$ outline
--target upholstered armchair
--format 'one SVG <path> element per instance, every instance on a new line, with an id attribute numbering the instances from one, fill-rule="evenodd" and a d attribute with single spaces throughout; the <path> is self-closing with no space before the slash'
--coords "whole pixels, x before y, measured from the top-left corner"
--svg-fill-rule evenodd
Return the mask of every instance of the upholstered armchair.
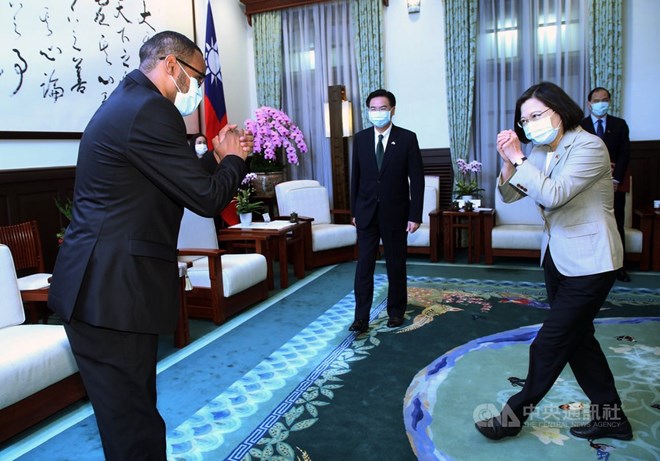
<path id="1" fill-rule="evenodd" d="M 492 264 L 495 256 L 523 257 L 540 258 L 540 249 L 544 224 L 536 204 L 529 198 L 524 198 L 512 203 L 506 203 L 501 200 L 499 193 L 495 192 L 495 215 L 484 215 L 484 236 L 485 258 L 486 264 Z M 626 243 L 626 261 L 639 262 L 639 270 L 650 270 L 650 265 L 652 217 L 648 214 L 632 209 L 632 177 L 630 183 L 630 191 L 626 194 L 625 223 L 624 227 Z M 633 221 L 634 215 L 638 222 Z"/>
<path id="2" fill-rule="evenodd" d="M 307 226 L 307 234 L 304 238 L 305 252 L 305 268 L 309 270 L 322 266 L 356 259 L 357 255 L 356 247 L 357 235 L 355 227 L 350 224 L 335 224 L 332 216 L 344 215 L 350 218 L 350 210 L 331 210 L 329 204 L 328 190 L 315 180 L 295 180 L 278 184 L 275 188 L 278 209 L 281 216 L 288 216 L 295 211 L 301 219 L 312 219 L 311 226 Z"/>
<path id="3" fill-rule="evenodd" d="M 227 254 L 225 250 L 219 250 L 215 225 L 213 219 L 202 217 L 186 209 L 182 219 L 178 242 L 179 260 L 185 262 L 191 262 L 192 266 L 187 269 L 187 276 L 193 289 L 185 292 L 188 310 L 188 314 L 192 317 L 211 319 L 215 324 L 221 324 L 229 317 L 266 298 L 268 293 L 267 284 L 267 260 L 262 254 Z"/>
<path id="4" fill-rule="evenodd" d="M 0 244 L 0 351 L 0 390 L 0 443 L 57 412 L 86 395 L 64 328 L 60 325 L 24 324 L 25 316 L 14 265 L 9 247 Z"/>
<path id="5" fill-rule="evenodd" d="M 419 254 L 428 254 L 431 262 L 437 262 L 439 258 L 439 240 L 441 213 L 439 206 L 440 181 L 438 176 L 425 176 L 425 183 L 423 199 L 422 223 L 416 232 L 408 235 L 407 243 L 408 247 L 408 253 Z"/>
<path id="6" fill-rule="evenodd" d="M 0 243 L 8 246 L 12 253 L 15 267 L 19 275 L 18 284 L 28 315 L 28 321 L 35 324 L 40 320 L 46 321 L 51 312 L 46 307 L 49 286 L 52 274 L 45 273 L 45 269 L 40 236 L 37 221 L 33 220 L 17 224 L 0 227 Z"/>

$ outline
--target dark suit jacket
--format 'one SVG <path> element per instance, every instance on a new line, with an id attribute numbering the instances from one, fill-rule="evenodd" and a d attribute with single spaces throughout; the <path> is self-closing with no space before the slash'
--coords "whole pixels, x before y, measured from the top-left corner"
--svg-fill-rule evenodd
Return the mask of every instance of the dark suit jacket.
<path id="1" fill-rule="evenodd" d="M 191 154 L 182 117 L 171 101 L 165 98 L 141 71 L 135 70 L 128 75 L 95 114 L 86 128 L 80 143 L 75 181 L 73 215 L 56 261 L 49 296 L 49 306 L 67 322 L 73 317 L 96 326 L 141 333 L 164 333 L 173 331 L 176 324 L 179 294 L 177 259 L 177 239 L 184 206 L 203 216 L 215 216 L 232 198 L 247 170 L 244 161 L 235 156 L 227 156 L 212 174 L 205 172 L 199 160 Z"/>
<path id="2" fill-rule="evenodd" d="M 379 214 L 380 222 L 392 229 L 405 230 L 408 221 L 422 223 L 422 217 L 424 180 L 422 158 L 415 133 L 396 126 L 392 126 L 385 152 L 382 168 L 378 172 L 375 154 L 374 131 L 373 127 L 358 132 L 354 137 L 351 184 L 351 208 L 358 228 L 363 228 L 369 225 L 377 209 Z"/>
<path id="3" fill-rule="evenodd" d="M 625 186 L 629 184 L 628 178 L 630 174 L 628 166 L 629 165 L 630 151 L 629 128 L 625 120 L 611 115 L 607 115 L 606 120 L 606 127 L 603 139 L 609 152 L 610 160 L 613 165 L 612 177 L 622 185 L 618 190 L 625 191 L 629 190 Z M 595 128 L 591 116 L 584 118 L 581 122 L 581 127 L 590 133 L 595 134 Z"/>

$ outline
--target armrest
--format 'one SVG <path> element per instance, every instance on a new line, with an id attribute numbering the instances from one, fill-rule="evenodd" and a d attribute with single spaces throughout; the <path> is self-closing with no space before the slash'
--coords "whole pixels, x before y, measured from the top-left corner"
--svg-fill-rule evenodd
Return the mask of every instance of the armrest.
<path id="1" fill-rule="evenodd" d="M 201 256 L 212 257 L 219 256 L 227 252 L 224 250 L 216 249 L 200 248 L 187 248 L 183 249 L 178 249 L 178 256 Z"/>
<path id="2" fill-rule="evenodd" d="M 313 222 L 314 220 L 314 218 L 305 216 L 300 216 L 299 214 L 298 219 L 301 221 L 306 221 Z M 271 219 L 276 220 L 284 220 L 288 221 L 290 220 L 290 216 L 277 216 Z"/>

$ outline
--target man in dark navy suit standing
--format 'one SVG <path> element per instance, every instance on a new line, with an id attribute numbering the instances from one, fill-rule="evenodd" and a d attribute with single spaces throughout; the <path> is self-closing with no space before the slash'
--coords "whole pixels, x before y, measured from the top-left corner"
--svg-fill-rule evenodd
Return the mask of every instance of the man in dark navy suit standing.
<path id="1" fill-rule="evenodd" d="M 367 97 L 366 106 L 373 127 L 362 130 L 354 136 L 351 187 L 351 202 L 353 222 L 357 229 L 358 258 L 354 289 L 356 303 L 354 321 L 348 330 L 361 333 L 368 330 L 369 316 L 373 299 L 375 262 L 381 238 L 384 247 L 388 281 L 387 311 L 389 318 L 387 325 L 392 328 L 402 325 L 407 302 L 406 261 L 408 232 L 413 233 L 418 229 L 422 221 L 424 178 L 421 154 L 415 133 L 393 125 L 391 120 L 396 108 L 396 97 L 389 91 L 380 89 L 373 92 Z"/>
<path id="2" fill-rule="evenodd" d="M 614 196 L 614 210 L 618 231 L 621 237 L 625 253 L 625 234 L 624 230 L 626 193 L 630 191 L 630 171 L 629 167 L 630 149 L 629 128 L 625 120 L 608 114 L 611 96 L 607 89 L 600 87 L 596 87 L 588 94 L 588 103 L 590 110 L 590 115 L 582 120 L 581 124 L 582 128 L 591 133 L 599 136 L 604 142 L 609 152 L 612 169 Z M 620 281 L 629 282 L 630 278 L 626 270 L 625 265 L 617 272 L 617 277 Z"/>
<path id="3" fill-rule="evenodd" d="M 165 424 L 156 407 L 156 371 L 158 334 L 173 332 L 176 327 L 179 291 L 177 253 L 177 240 L 184 207 L 204 216 L 215 216 L 231 200 L 247 171 L 244 160 L 254 143 L 250 133 L 241 134 L 234 125 L 227 125 L 213 140 L 217 166 L 212 173 L 206 172 L 187 144 L 184 116 L 193 112 L 202 98 L 201 84 L 206 72 L 203 54 L 193 41 L 175 32 L 166 31 L 156 34 L 141 46 L 139 68 L 129 73 L 93 116 L 80 140 L 73 201 L 73 214 L 56 261 L 49 296 L 49 306 L 61 317 L 82 378 L 93 407 L 106 460 L 166 460 Z"/>

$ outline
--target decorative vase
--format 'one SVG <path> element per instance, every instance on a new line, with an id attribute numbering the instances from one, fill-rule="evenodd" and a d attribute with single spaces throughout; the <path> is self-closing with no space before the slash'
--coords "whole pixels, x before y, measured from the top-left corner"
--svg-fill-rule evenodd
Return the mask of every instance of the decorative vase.
<path id="1" fill-rule="evenodd" d="M 253 215 L 252 213 L 240 213 L 239 216 L 241 224 L 248 225 L 249 225 L 252 223 L 252 219 Z"/>
<path id="2" fill-rule="evenodd" d="M 276 193 L 274 189 L 276 185 L 287 180 L 285 170 L 277 172 L 261 173 L 257 172 L 255 173 L 257 177 L 251 181 L 256 196 L 261 197 L 274 197 Z"/>
<path id="3" fill-rule="evenodd" d="M 459 198 L 465 202 L 474 200 L 473 199 L 473 196 L 471 195 L 464 195 Z"/>

